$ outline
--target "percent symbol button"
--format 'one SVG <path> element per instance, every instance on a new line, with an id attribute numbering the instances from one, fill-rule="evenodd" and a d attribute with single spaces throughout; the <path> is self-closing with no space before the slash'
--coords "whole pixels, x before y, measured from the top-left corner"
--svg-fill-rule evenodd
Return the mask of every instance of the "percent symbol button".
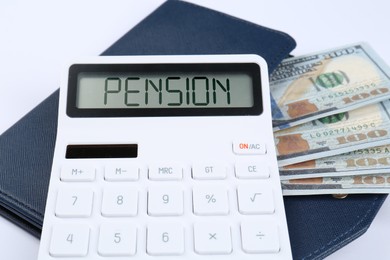
<path id="1" fill-rule="evenodd" d="M 193 192 L 193 210 L 196 215 L 226 215 L 229 213 L 228 192 L 226 187 L 210 185 L 204 186 L 199 185 L 194 187 Z"/>
<path id="2" fill-rule="evenodd" d="M 215 200 L 214 194 L 210 194 L 212 195 L 206 195 L 205 197 L 207 201 L 207 203 L 216 203 L 216 198 Z"/>

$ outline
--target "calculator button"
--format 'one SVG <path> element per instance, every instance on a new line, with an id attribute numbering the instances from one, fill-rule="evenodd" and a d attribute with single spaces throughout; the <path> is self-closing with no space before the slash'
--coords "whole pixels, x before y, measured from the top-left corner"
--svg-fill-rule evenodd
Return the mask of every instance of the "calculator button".
<path id="1" fill-rule="evenodd" d="M 248 179 L 252 179 L 261 178 L 266 179 L 264 178 L 269 178 L 270 174 L 268 166 L 265 162 L 261 163 L 255 162 L 257 163 L 251 162 L 252 163 L 243 162 L 239 162 L 241 163 L 236 163 L 235 168 L 235 173 L 237 178 Z"/>
<path id="2" fill-rule="evenodd" d="M 217 165 L 213 164 L 194 164 L 192 168 L 192 175 L 194 179 L 206 179 L 204 180 L 211 179 L 225 179 L 226 177 L 226 168 L 225 166 L 221 164 Z"/>
<path id="3" fill-rule="evenodd" d="M 103 256 L 130 256 L 135 255 L 136 251 L 136 246 L 137 232 L 136 227 L 126 224 L 120 224 L 117 223 L 113 224 L 103 224 L 100 229 L 98 248 L 98 253 Z"/>
<path id="4" fill-rule="evenodd" d="M 113 166 L 106 166 L 105 169 L 104 177 L 106 181 L 135 181 L 139 179 L 139 168 L 138 166 L 130 165 L 117 165 Z"/>
<path id="5" fill-rule="evenodd" d="M 201 254 L 230 254 L 232 251 L 231 233 L 229 224 L 213 221 L 214 222 L 194 223 L 194 246 L 196 253 Z"/>
<path id="6" fill-rule="evenodd" d="M 243 250 L 247 253 L 276 253 L 280 251 L 279 237 L 277 225 L 273 223 L 267 223 L 258 221 L 254 222 L 245 222 L 241 223 L 241 228 L 242 246 Z"/>
<path id="7" fill-rule="evenodd" d="M 193 210 L 196 215 L 226 215 L 229 213 L 228 200 L 228 193 L 226 188 L 221 186 L 209 186 L 205 187 L 199 186 L 193 187 Z"/>
<path id="8" fill-rule="evenodd" d="M 147 253 L 151 255 L 179 255 L 184 253 L 184 230 L 182 225 L 178 223 L 153 223 L 148 225 L 147 230 Z"/>
<path id="9" fill-rule="evenodd" d="M 249 141 L 243 140 L 241 141 L 233 142 L 233 152 L 238 155 L 262 155 L 266 154 L 266 147 L 264 143 L 263 142 L 255 141 Z"/>
<path id="10" fill-rule="evenodd" d="M 119 187 L 121 188 L 112 187 L 110 188 L 106 188 L 103 193 L 102 208 L 101 212 L 103 216 L 110 217 L 135 216 L 137 215 L 138 207 L 138 191 L 133 188 L 127 188 Z"/>
<path id="11" fill-rule="evenodd" d="M 151 187 L 148 192 L 148 214 L 152 216 L 164 216 L 183 215 L 183 190 L 178 187 Z"/>
<path id="12" fill-rule="evenodd" d="M 182 171 L 183 171 L 182 167 L 175 165 L 171 165 L 167 164 L 169 165 L 154 165 L 149 167 L 149 179 L 154 180 L 177 180 L 182 179 Z"/>
<path id="13" fill-rule="evenodd" d="M 93 191 L 86 189 L 69 189 L 65 190 L 59 190 L 56 203 L 55 214 L 58 217 L 87 217 L 91 215 L 92 208 L 93 202 Z"/>
<path id="14" fill-rule="evenodd" d="M 52 235 L 50 245 L 49 252 L 51 256 L 56 257 L 79 257 L 86 256 L 88 252 L 89 240 L 89 234 L 90 230 L 86 225 L 76 224 L 62 224 L 57 226 L 53 227 Z"/>
<path id="15" fill-rule="evenodd" d="M 69 166 L 65 166 L 61 168 L 61 172 L 60 177 L 61 181 L 93 181 L 95 178 L 95 170 L 97 170 L 93 167 L 84 167 L 74 166 L 76 167 Z"/>
<path id="16" fill-rule="evenodd" d="M 240 185 L 237 190 L 238 196 L 238 204 L 240 213 L 245 214 L 271 214 L 275 211 L 274 204 L 272 188 L 268 186 L 258 184 L 258 185 L 251 184 L 247 185 Z"/>

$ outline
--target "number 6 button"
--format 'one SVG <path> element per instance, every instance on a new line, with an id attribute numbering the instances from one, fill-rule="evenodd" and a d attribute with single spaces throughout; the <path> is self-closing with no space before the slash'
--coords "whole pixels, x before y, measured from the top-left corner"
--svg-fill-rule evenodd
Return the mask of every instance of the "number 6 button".
<path id="1" fill-rule="evenodd" d="M 164 223 L 161 222 L 157 223 L 153 223 L 148 225 L 147 230 L 147 253 L 151 255 L 179 255 L 184 253 L 184 230 L 182 226 L 178 223 Z"/>

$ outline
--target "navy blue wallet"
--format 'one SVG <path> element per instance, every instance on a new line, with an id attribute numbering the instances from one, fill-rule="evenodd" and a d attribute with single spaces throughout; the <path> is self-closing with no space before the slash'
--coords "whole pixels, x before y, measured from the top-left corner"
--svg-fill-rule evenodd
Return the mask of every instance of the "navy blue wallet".
<path id="1" fill-rule="evenodd" d="M 268 64 L 270 73 L 295 47 L 295 41 L 287 34 L 254 24 L 205 8 L 184 2 L 174 0 L 167 1 L 105 51 L 102 55 L 200 54 L 231 54 L 252 53 L 264 57 Z M 56 135 L 58 100 L 58 91 L 56 91 L 8 130 L 0 136 L 0 214 L 39 238 L 42 226 Z M 351 195 L 341 201 L 328 196 L 285 197 L 285 205 L 294 259 L 321 259 L 355 239 L 366 231 L 386 197 L 386 195 Z"/>

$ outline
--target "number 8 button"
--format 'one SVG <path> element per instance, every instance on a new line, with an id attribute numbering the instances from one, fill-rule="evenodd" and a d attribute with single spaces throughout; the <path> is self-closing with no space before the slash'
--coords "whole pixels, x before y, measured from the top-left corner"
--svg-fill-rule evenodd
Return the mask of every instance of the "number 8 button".
<path id="1" fill-rule="evenodd" d="M 111 187 L 113 188 L 108 188 L 104 190 L 103 194 L 102 209 L 102 215 L 108 217 L 136 216 L 137 215 L 138 201 L 138 194 L 137 190 L 126 187 L 121 187 L 117 188 Z"/>

